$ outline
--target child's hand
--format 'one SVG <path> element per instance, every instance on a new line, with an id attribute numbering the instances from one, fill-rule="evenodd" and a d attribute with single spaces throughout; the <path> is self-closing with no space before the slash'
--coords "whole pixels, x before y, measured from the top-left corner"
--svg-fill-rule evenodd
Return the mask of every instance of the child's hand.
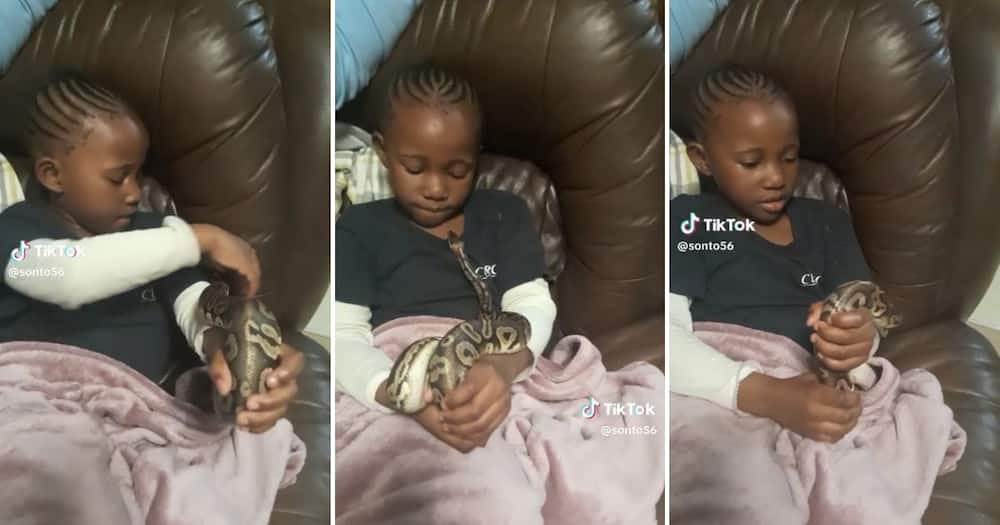
<path id="1" fill-rule="evenodd" d="M 304 366 L 304 358 L 302 354 L 283 342 L 278 366 L 275 370 L 268 369 L 264 371 L 267 392 L 250 396 L 246 401 L 246 407 L 238 409 L 236 416 L 236 424 L 254 433 L 265 432 L 284 416 L 290 403 L 298 393 L 297 378 Z M 218 392 L 223 396 L 231 392 L 233 380 L 222 351 L 224 332 L 214 326 L 205 332 L 203 345 L 207 362 L 209 375 Z"/>
<path id="2" fill-rule="evenodd" d="M 444 399 L 443 423 L 445 431 L 472 442 L 479 446 L 485 446 L 492 433 L 505 419 L 510 409 L 511 394 L 509 389 L 510 378 L 504 376 L 495 364 L 487 359 L 481 359 L 468 370 L 460 385 Z"/>
<path id="3" fill-rule="evenodd" d="M 232 389 L 232 377 L 225 359 L 223 350 L 226 333 L 222 328 L 216 327 L 211 327 L 204 332 L 202 343 L 202 348 L 206 361 L 208 374 L 213 384 L 220 395 L 227 395 Z"/>
<path id="4" fill-rule="evenodd" d="M 283 343 L 281 349 L 277 368 L 273 370 L 269 369 L 264 371 L 266 392 L 252 395 L 246 400 L 246 408 L 237 412 L 236 419 L 237 425 L 246 428 L 251 432 L 258 433 L 267 431 L 286 414 L 289 404 L 295 399 L 298 392 L 297 378 L 304 367 L 305 360 L 302 353 Z"/>
<path id="5" fill-rule="evenodd" d="M 828 369 L 836 371 L 848 371 L 868 361 L 876 332 L 870 312 L 866 308 L 848 312 L 838 312 L 831 315 L 829 324 L 819 320 L 820 303 L 814 303 L 810 308 L 806 324 L 816 331 L 811 337 L 817 356 Z"/>
<path id="6" fill-rule="evenodd" d="M 194 224 L 190 226 L 194 232 L 202 251 L 212 265 L 223 271 L 230 271 L 235 272 L 242 278 L 243 282 L 238 284 L 235 291 L 237 295 L 250 296 L 256 294 L 260 283 L 260 271 L 259 262 L 255 251 L 247 242 L 223 229 L 209 224 Z"/>
<path id="7" fill-rule="evenodd" d="M 470 440 L 447 431 L 442 420 L 442 414 L 438 406 L 430 402 L 432 398 L 429 388 L 425 394 L 428 405 L 422 410 L 412 416 L 422 426 L 433 435 L 450 446 L 463 453 L 467 453 L 476 448 L 477 444 Z"/>
<path id="8" fill-rule="evenodd" d="M 843 391 L 820 383 L 814 374 L 809 373 L 786 379 L 777 379 L 755 373 L 744 379 L 738 392 L 740 409 L 746 412 L 773 420 L 783 427 L 804 437 L 823 442 L 837 442 L 856 425 L 861 413 L 861 397 L 859 393 Z"/>

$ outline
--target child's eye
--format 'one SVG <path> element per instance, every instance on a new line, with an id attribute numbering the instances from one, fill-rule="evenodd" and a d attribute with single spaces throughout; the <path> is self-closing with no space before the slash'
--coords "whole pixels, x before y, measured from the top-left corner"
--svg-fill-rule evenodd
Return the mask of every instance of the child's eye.
<path id="1" fill-rule="evenodd" d="M 423 171 L 422 167 L 418 167 L 414 168 L 409 166 L 404 165 L 404 167 L 405 171 L 409 173 L 414 175 L 419 174 Z"/>
<path id="2" fill-rule="evenodd" d="M 453 178 L 460 179 L 464 179 L 468 174 L 468 172 L 464 170 L 460 170 L 462 171 L 454 171 L 450 172 L 450 174 Z"/>
<path id="3" fill-rule="evenodd" d="M 759 165 L 759 161 L 741 161 L 740 164 L 743 167 L 747 169 L 751 169 L 755 168 Z"/>
<path id="4" fill-rule="evenodd" d="M 789 156 L 791 157 L 786 157 L 785 160 L 786 162 L 793 163 L 798 161 L 798 157 L 796 156 Z"/>

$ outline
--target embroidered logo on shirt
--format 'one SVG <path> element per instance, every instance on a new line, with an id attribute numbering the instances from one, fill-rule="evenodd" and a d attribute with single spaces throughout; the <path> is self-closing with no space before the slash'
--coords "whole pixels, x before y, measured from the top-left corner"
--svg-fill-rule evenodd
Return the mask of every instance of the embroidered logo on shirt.
<path id="1" fill-rule="evenodd" d="M 156 297 L 153 288 L 144 288 L 141 294 L 141 299 L 145 302 L 156 302 Z"/>
<path id="2" fill-rule="evenodd" d="M 496 263 L 491 265 L 483 265 L 475 268 L 474 272 L 477 277 L 484 280 L 489 279 L 495 278 L 497 276 L 496 271 Z"/>
<path id="3" fill-rule="evenodd" d="M 822 277 L 821 275 L 815 275 L 811 273 L 808 273 L 801 276 L 800 283 L 802 287 L 808 287 L 817 286 L 819 282 Z"/>

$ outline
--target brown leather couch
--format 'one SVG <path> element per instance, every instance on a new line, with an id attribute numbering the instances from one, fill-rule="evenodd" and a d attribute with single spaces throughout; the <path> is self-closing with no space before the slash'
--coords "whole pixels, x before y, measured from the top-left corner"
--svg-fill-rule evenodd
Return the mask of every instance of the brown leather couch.
<path id="1" fill-rule="evenodd" d="M 485 11 L 482 3 L 457 0 L 425 0 L 366 90 L 335 114 L 336 120 L 371 130 L 389 81 L 399 70 L 425 61 L 456 70 L 467 76 L 481 94 L 485 117 L 485 155 L 478 186 L 506 189 L 523 196 L 533 210 L 545 246 L 550 281 L 559 308 L 555 340 L 562 334 L 583 334 L 595 341 L 605 354 L 606 364 L 614 368 L 639 359 L 663 365 L 664 287 L 664 40 L 658 16 L 649 3 L 631 0 L 519 1 L 492 2 Z"/>
<path id="2" fill-rule="evenodd" d="M 465 0 L 425 0 L 366 90 L 334 115 L 337 121 L 353 123 L 371 131 L 380 102 L 394 73 L 412 65 L 429 61 L 459 71 L 475 83 L 482 99 L 485 116 L 485 153 L 481 162 L 478 186 L 508 190 L 522 196 L 532 209 L 544 246 L 551 289 L 559 310 L 552 343 L 565 334 L 584 334 L 596 343 L 609 370 L 643 359 L 664 370 L 665 290 L 664 269 L 664 88 L 665 60 L 662 1 L 657 12 L 650 3 L 631 0 L 522 0 L 485 3 Z M 663 500 L 658 507 L 662 524 Z"/>
<path id="3" fill-rule="evenodd" d="M 31 96 L 53 72 L 64 69 L 78 70 L 118 90 L 133 104 L 150 131 L 151 149 L 145 172 L 163 186 L 186 221 L 214 223 L 248 239 L 261 258 L 263 281 L 261 291 L 283 326 L 286 341 L 306 355 L 308 365 L 299 380 L 300 394 L 287 416 L 308 448 L 307 462 L 295 485 L 279 493 L 271 521 L 273 525 L 330 524 L 330 353 L 300 333 L 322 300 L 330 279 L 330 3 L 326 0 L 129 0 L 61 0 L 44 18 L 0 82 L 0 149 L 23 167 L 24 150 L 18 139 Z M 152 201 L 163 207 L 165 198 L 153 196 Z M 178 355 L 192 355 L 186 348 L 178 348 Z"/>
<path id="4" fill-rule="evenodd" d="M 879 351 L 902 369 L 926 368 L 942 382 L 945 400 L 968 435 L 968 447 L 956 471 L 939 478 L 923 523 L 975 525 L 1000 524 L 1000 359 L 987 340 L 964 323 L 985 292 L 1000 260 L 1000 233 L 996 200 L 1000 200 L 1000 133 L 995 117 L 1000 109 L 1000 46 L 1000 3 L 988 0 L 805 0 L 733 0 L 670 80 L 671 128 L 690 137 L 690 91 L 703 74 L 729 60 L 770 72 L 789 89 L 799 109 L 803 157 L 814 161 L 804 167 L 802 193 L 849 204 L 857 235 L 874 274 L 904 316 L 904 325 L 891 334 Z"/>

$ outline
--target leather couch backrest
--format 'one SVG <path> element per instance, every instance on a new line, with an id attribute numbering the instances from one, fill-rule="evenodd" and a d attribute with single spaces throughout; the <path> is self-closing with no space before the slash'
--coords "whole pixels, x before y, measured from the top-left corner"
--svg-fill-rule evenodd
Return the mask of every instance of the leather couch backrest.
<path id="1" fill-rule="evenodd" d="M 0 148 L 13 156 L 25 154 L 19 139 L 31 98 L 53 73 L 63 70 L 79 71 L 123 95 L 146 123 L 152 144 L 145 171 L 165 188 L 176 204 L 179 215 L 192 222 L 210 222 L 250 240 L 260 256 L 263 276 L 262 292 L 286 329 L 304 326 L 321 300 L 329 279 L 329 53 L 329 3 L 321 1 L 267 2 L 268 12 L 259 3 L 236 0 L 129 0 L 61 0 L 44 18 L 0 82 Z"/>
<path id="2" fill-rule="evenodd" d="M 895 1 L 857 0 L 830 2 L 823 0 L 733 0 L 671 79 L 671 127 L 683 135 L 690 135 L 690 92 L 704 74 L 730 60 L 768 72 L 784 85 L 794 98 L 799 114 L 803 157 L 829 167 L 843 182 L 858 238 L 876 279 L 885 289 L 904 317 L 904 329 L 955 312 L 958 300 L 951 286 L 958 240 L 963 234 L 961 148 L 956 87 L 947 39 L 936 5 L 920 0 Z"/>
<path id="3" fill-rule="evenodd" d="M 562 331 L 592 335 L 618 329 L 638 319 L 664 313 L 664 130 L 663 119 L 665 54 L 662 28 L 650 3 L 627 0 L 588 0 L 479 3 L 456 0 L 425 0 L 370 84 L 358 98 L 337 112 L 337 119 L 371 130 L 391 78 L 403 68 L 428 61 L 461 72 L 478 88 L 484 107 L 486 152 L 530 162 L 551 180 L 558 202 L 562 240 L 551 234 L 545 244 L 551 269 L 563 265 L 555 288 Z M 531 191 L 521 194 L 529 200 L 544 196 L 544 184 L 533 184 Z M 538 213 L 551 208 L 551 200 L 531 205 Z M 552 220 L 536 214 L 540 226 Z"/>

